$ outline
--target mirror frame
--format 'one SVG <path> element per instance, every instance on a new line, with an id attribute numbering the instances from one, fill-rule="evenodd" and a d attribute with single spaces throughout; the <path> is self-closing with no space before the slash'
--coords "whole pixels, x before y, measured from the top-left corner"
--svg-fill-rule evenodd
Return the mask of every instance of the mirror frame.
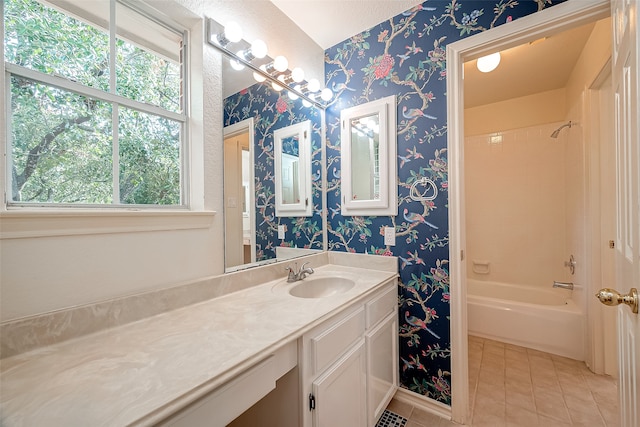
<path id="1" fill-rule="evenodd" d="M 305 120 L 305 121 L 282 128 L 274 130 L 274 159 L 275 191 L 275 213 L 277 217 L 308 217 L 313 215 L 313 204 L 310 200 L 312 196 L 311 180 L 310 176 L 312 168 L 311 161 L 311 120 Z M 296 203 L 288 203 L 284 204 L 282 201 L 282 168 L 283 140 L 294 136 L 298 137 L 299 170 L 298 191 L 301 199 Z"/>
<path id="2" fill-rule="evenodd" d="M 341 213 L 345 216 L 368 215 L 376 216 L 385 215 L 397 215 L 398 211 L 397 198 L 397 162 L 396 157 L 397 153 L 396 116 L 396 95 L 390 96 L 342 110 L 340 115 L 341 125 L 341 190 L 342 194 Z M 352 172 L 351 168 L 352 156 L 352 139 L 351 120 L 373 115 L 379 116 L 380 131 L 379 136 L 379 144 L 380 198 L 367 200 L 353 199 Z"/>

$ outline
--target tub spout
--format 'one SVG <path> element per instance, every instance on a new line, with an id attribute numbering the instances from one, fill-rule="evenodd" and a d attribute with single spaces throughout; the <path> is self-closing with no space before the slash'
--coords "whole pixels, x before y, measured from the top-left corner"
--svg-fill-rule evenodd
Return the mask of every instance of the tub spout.
<path id="1" fill-rule="evenodd" d="M 562 282 L 554 281 L 553 286 L 555 288 L 561 288 L 571 290 L 575 289 L 574 288 L 574 284 L 572 283 Z"/>

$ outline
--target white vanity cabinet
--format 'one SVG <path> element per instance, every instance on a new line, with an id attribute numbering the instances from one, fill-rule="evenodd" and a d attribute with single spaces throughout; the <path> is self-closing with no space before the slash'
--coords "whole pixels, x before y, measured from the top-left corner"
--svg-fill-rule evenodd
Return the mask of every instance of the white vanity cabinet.
<path id="1" fill-rule="evenodd" d="M 303 407 L 302 411 L 303 427 L 373 426 L 397 389 L 397 279 L 394 278 L 383 285 L 372 295 L 365 300 L 349 307 L 310 331 L 301 338 L 299 352 L 301 388 Z"/>

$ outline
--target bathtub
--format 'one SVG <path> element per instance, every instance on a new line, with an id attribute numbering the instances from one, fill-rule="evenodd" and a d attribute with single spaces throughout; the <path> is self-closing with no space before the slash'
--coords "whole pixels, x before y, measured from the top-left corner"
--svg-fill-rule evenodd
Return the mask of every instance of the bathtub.
<path id="1" fill-rule="evenodd" d="M 571 298 L 571 291 L 559 289 L 537 287 L 467 279 L 468 334 L 526 347 L 578 360 L 584 360 L 585 330 L 584 314 Z"/>

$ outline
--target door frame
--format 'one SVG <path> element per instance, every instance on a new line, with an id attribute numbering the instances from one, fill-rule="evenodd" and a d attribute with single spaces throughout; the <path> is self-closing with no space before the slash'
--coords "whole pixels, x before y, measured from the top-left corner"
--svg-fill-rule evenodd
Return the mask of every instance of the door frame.
<path id="1" fill-rule="evenodd" d="M 448 179 L 449 191 L 450 269 L 451 350 L 452 392 L 451 417 L 453 421 L 463 424 L 469 421 L 468 350 L 467 300 L 466 293 L 466 266 L 464 260 L 464 252 L 466 242 L 464 192 L 464 98 L 463 67 L 465 62 L 499 50 L 503 50 L 595 21 L 610 16 L 610 0 L 597 0 L 583 1 L 571 0 L 506 24 L 447 45 L 447 87 L 448 99 L 447 106 L 449 173 Z"/>
<path id="2" fill-rule="evenodd" d="M 614 249 L 605 249 L 604 243 L 605 239 L 615 239 L 616 203 L 614 194 L 612 203 L 602 203 L 602 190 L 598 191 L 602 182 L 609 182 L 605 178 L 606 171 L 601 167 L 604 156 L 603 144 L 610 142 L 614 153 L 610 160 L 615 164 L 615 154 L 613 105 L 611 105 L 610 119 L 603 123 L 601 119 L 603 108 L 600 99 L 604 83 L 612 78 L 612 63 L 610 58 L 585 92 L 584 115 L 589 121 L 585 123 L 586 173 L 587 187 L 585 205 L 588 216 L 586 235 L 586 259 L 590 265 L 587 268 L 586 275 L 588 282 L 587 296 L 595 294 L 601 287 L 612 286 L 615 281 L 607 282 L 603 280 L 603 271 L 608 268 L 615 268 L 615 260 L 612 252 L 611 257 L 611 265 L 607 267 L 604 261 L 605 251 Z M 585 362 L 594 373 L 618 377 L 616 335 L 609 332 L 617 330 L 617 318 L 614 310 L 609 310 L 594 298 L 587 298 L 587 344 Z M 610 234 L 605 235 L 602 230 L 602 222 L 612 222 L 614 227 Z M 615 165 L 612 165 L 609 178 L 615 188 Z M 611 206 L 610 217 L 601 210 L 603 206 Z M 603 130 L 610 134 L 610 139 L 602 138 Z M 609 85 L 609 92 L 614 89 Z M 610 103 L 614 103 L 612 95 Z"/>
<path id="3" fill-rule="evenodd" d="M 250 219 L 250 235 L 251 263 L 256 262 L 256 241 L 255 194 L 255 148 L 254 141 L 255 135 L 254 118 L 249 118 L 223 128 L 223 140 L 229 137 L 243 133 L 248 132 L 249 136 L 250 180 L 249 192 L 250 196 L 249 198 L 250 202 L 249 211 Z"/>

